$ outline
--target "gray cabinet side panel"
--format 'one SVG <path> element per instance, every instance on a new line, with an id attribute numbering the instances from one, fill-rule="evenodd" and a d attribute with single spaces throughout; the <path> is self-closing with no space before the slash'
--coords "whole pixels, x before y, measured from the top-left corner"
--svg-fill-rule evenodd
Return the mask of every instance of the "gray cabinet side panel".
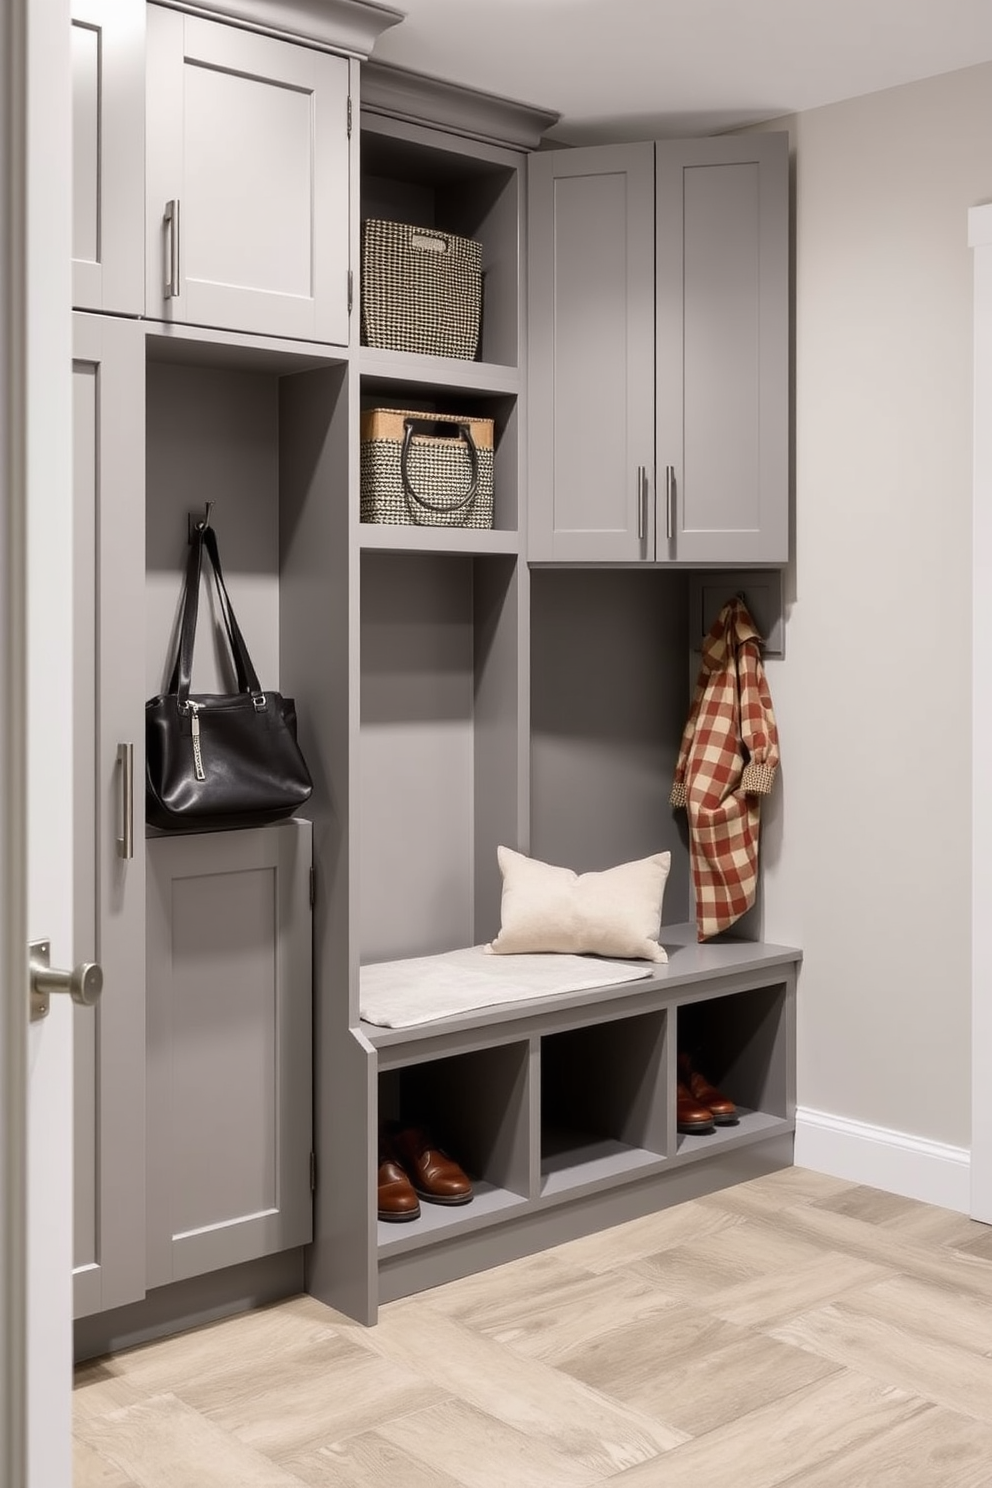
<path id="1" fill-rule="evenodd" d="M 499 932 L 502 885 L 496 850 L 501 843 L 518 849 L 520 841 L 519 801 L 526 792 L 525 688 L 520 677 L 526 654 L 520 637 L 523 618 L 520 590 L 527 582 L 527 572 L 514 559 L 475 560 L 475 697 L 474 744 L 474 874 L 475 896 L 473 942 L 490 940 Z"/>
<path id="2" fill-rule="evenodd" d="M 652 512 L 643 506 L 639 468 L 653 477 L 653 151 L 649 145 L 555 152 L 531 158 L 529 212 L 530 558 L 537 560 L 635 560 L 653 555 Z"/>
<path id="3" fill-rule="evenodd" d="M 783 561 L 788 557 L 787 418 L 788 414 L 787 265 L 788 160 L 783 136 L 771 135 L 693 142 L 667 142 L 658 146 L 657 207 L 658 305 L 657 309 L 658 469 L 674 466 L 676 501 L 674 547 L 665 552 L 660 533 L 658 555 L 685 561 Z"/>
<path id="4" fill-rule="evenodd" d="M 295 821 L 261 829 L 151 839 L 148 844 L 148 1282 L 155 1286 L 307 1243 L 310 1239 L 311 1065 L 311 927 L 309 897 L 311 824 Z"/>
<path id="5" fill-rule="evenodd" d="M 144 938 L 145 877 L 141 827 L 144 744 L 142 631 L 144 523 L 144 336 L 136 323 L 81 315 L 74 316 L 75 425 L 74 454 L 76 612 L 74 731 L 75 740 L 75 960 L 99 961 L 104 971 L 104 994 L 96 1009 L 75 1009 L 76 1115 L 75 1190 L 75 1310 L 77 1316 L 128 1303 L 144 1295 L 144 1053 L 145 1031 Z M 134 857 L 125 860 L 117 846 L 124 829 L 119 743 L 133 745 L 138 818 Z"/>

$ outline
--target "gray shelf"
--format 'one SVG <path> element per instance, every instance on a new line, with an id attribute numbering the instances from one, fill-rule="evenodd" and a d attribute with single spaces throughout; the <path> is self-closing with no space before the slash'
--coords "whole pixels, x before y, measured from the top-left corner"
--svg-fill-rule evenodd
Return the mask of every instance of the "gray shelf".
<path id="1" fill-rule="evenodd" d="M 517 367 L 457 358 L 436 357 L 415 353 L 362 346 L 359 351 L 359 369 L 365 390 L 374 392 L 380 387 L 408 384 L 412 390 L 425 386 L 452 393 L 468 392 L 489 395 L 518 396 L 522 389 L 522 380 Z"/>
<path id="2" fill-rule="evenodd" d="M 702 1135 L 678 1135 L 676 1156 L 672 1159 L 673 1165 L 688 1161 L 705 1160 L 722 1149 L 731 1149 L 783 1133 L 793 1133 L 795 1128 L 795 1117 L 780 1117 L 759 1111 L 742 1111 L 740 1123 L 735 1127 L 717 1127 L 713 1133 Z"/>
<path id="3" fill-rule="evenodd" d="M 611 1183 L 624 1182 L 647 1171 L 655 1171 L 666 1162 L 663 1154 L 643 1148 L 631 1147 L 615 1139 L 590 1136 L 578 1139 L 568 1150 L 545 1155 L 542 1160 L 541 1199 L 549 1199 L 602 1188 Z"/>
<path id="4" fill-rule="evenodd" d="M 469 1204 L 449 1207 L 421 1202 L 421 1212 L 418 1219 L 401 1223 L 377 1221 L 378 1251 L 380 1258 L 386 1258 L 436 1243 L 453 1234 L 469 1233 L 522 1212 L 529 1207 L 526 1197 L 480 1180 L 473 1180 L 474 1197 Z"/>
<path id="5" fill-rule="evenodd" d="M 361 523 L 360 528 L 360 546 L 363 551 L 393 552 L 402 554 L 447 553 L 471 556 L 483 556 L 498 554 L 515 556 L 519 553 L 520 543 L 519 535 L 516 531 L 457 528 L 421 527 L 412 525 Z"/>

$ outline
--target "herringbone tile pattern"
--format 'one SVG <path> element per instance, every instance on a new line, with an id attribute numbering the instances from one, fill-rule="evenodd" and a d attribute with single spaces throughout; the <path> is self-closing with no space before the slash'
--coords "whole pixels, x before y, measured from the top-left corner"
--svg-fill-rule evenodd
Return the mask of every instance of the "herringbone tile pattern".
<path id="1" fill-rule="evenodd" d="M 862 1488 L 992 1488 L 992 1231 L 956 1214 L 798 1169 L 791 1169 L 384 1307 L 377 1327 L 368 1330 L 304 1297 L 85 1365 L 76 1372 L 76 1488 L 483 1488 Z"/>

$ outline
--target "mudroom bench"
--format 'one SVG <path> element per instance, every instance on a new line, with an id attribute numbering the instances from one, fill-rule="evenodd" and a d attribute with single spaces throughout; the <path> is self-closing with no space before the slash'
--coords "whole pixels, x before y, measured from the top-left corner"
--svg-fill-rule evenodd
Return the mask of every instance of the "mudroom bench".
<path id="1" fill-rule="evenodd" d="M 670 959 L 641 980 L 492 1006 L 405 1027 L 381 1027 L 363 1020 L 350 1032 L 367 1060 L 369 1101 L 378 1121 L 417 1119 L 473 1175 L 473 1202 L 452 1208 L 425 1203 L 417 1221 L 400 1225 L 375 1220 L 373 1184 L 366 1184 L 366 1214 L 377 1239 L 366 1314 L 372 1321 L 376 1305 L 790 1164 L 795 1121 L 794 1008 L 800 950 L 755 942 L 696 943 L 693 925 L 665 926 L 661 937 Z M 677 1053 L 683 1049 L 738 1106 L 739 1122 L 702 1136 L 677 1131 L 675 1108 Z M 366 1170 L 371 1181 L 376 1155 L 370 1150 Z M 354 1256 L 355 1266 L 364 1271 L 365 1257 Z"/>

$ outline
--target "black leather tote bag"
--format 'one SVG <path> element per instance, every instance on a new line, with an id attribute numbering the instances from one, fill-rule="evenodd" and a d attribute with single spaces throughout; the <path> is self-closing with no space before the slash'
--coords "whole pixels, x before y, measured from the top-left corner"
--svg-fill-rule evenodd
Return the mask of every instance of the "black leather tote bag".
<path id="1" fill-rule="evenodd" d="M 176 655 L 167 692 L 146 702 L 146 815 L 150 825 L 174 831 L 201 831 L 253 826 L 286 818 L 302 807 L 312 793 L 312 779 L 298 744 L 295 703 L 277 692 L 262 690 L 228 597 L 213 529 L 205 521 L 193 530 L 186 572 Z M 204 551 L 211 562 L 225 631 L 233 658 L 238 691 L 230 694 L 191 694 L 190 689 L 199 594 Z"/>

